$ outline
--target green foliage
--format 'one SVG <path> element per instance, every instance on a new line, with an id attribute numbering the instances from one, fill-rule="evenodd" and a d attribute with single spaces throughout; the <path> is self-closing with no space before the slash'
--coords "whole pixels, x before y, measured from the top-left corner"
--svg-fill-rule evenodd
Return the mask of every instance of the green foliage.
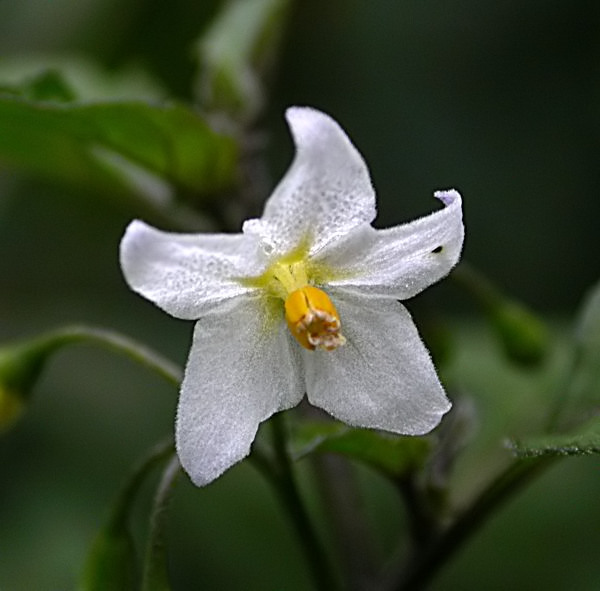
<path id="1" fill-rule="evenodd" d="M 580 422 L 593 413 L 597 414 L 600 409 L 600 281 L 589 292 L 585 299 L 576 325 L 575 342 L 575 354 L 571 378 L 567 386 L 567 394 L 561 413 L 561 424 L 567 424 L 576 421 Z"/>
<path id="2" fill-rule="evenodd" d="M 563 456 L 596 454 L 600 453 L 600 418 L 596 418 L 581 428 L 571 433 L 564 434 L 550 435 L 524 439 L 513 444 L 515 452 L 520 456 L 524 457 L 547 456 Z"/>
<path id="3" fill-rule="evenodd" d="M 431 449 L 431 439 L 423 437 L 398 436 L 366 429 L 352 428 L 336 422 L 307 422 L 297 427 L 293 435 L 293 457 L 297 460 L 315 453 L 335 453 L 364 463 L 379 471 L 391 476 L 397 477 L 412 473 L 423 465 Z"/>
<path id="4" fill-rule="evenodd" d="M 514 447 L 517 454 L 521 456 L 570 455 L 584 455 L 600 453 L 600 282 L 590 290 L 584 301 L 576 326 L 573 361 L 554 419 L 553 429 L 560 432 L 532 438 L 527 438 L 515 442 Z"/>
<path id="5" fill-rule="evenodd" d="M 99 190 L 144 191 L 144 187 L 137 181 L 131 166 L 156 176 L 176 188 L 200 194 L 209 194 L 226 188 L 234 183 L 237 149 L 232 138 L 218 134 L 194 111 L 180 104 L 152 104 L 139 101 L 120 101 L 100 103 L 66 103 L 35 101 L 6 93 L 0 96 L 0 158 L 23 169 L 68 183 L 82 185 Z"/>
<path id="6" fill-rule="evenodd" d="M 164 469 L 155 497 L 152 510 L 150 529 L 146 552 L 142 586 L 142 591 L 170 591 L 171 588 L 167 565 L 167 545 L 166 532 L 168 524 L 167 511 L 176 480 L 181 473 L 181 468 L 178 459 L 175 455 Z"/>
<path id="7" fill-rule="evenodd" d="M 265 98 L 264 79 L 273 61 L 289 4 L 289 0 L 232 0 L 226 4 L 224 9 L 208 30 L 200 39 L 197 45 L 197 55 L 200 68 L 196 92 L 202 105 L 212 111 L 224 112 L 234 120 L 244 122 L 253 119 L 264 104 Z"/>
<path id="8" fill-rule="evenodd" d="M 463 260 L 450 276 L 467 291 L 479 305 L 485 314 L 506 356 L 511 362 L 524 367 L 537 367 L 547 358 L 549 351 L 550 339 L 547 328 L 540 318 L 523 304 L 505 295 L 486 277 Z"/>
<path id="9" fill-rule="evenodd" d="M 140 488 L 151 472 L 168 458 L 174 455 L 172 442 L 170 440 L 155 446 L 132 472 L 130 477 L 117 496 L 111 509 L 110 515 L 94 541 L 85 564 L 81 581 L 81 591 L 103 591 L 109 589 L 116 591 L 128 591 L 137 588 L 136 582 L 138 578 L 137 557 L 129 527 L 129 523 Z M 172 473 L 170 462 L 166 470 L 168 474 Z M 163 489 L 162 480 L 158 490 Z M 151 590 L 159 587 L 146 587 Z"/>
<path id="10" fill-rule="evenodd" d="M 136 555 L 133 540 L 128 530 L 123 523 L 111 524 L 100 532 L 93 544 L 85 567 L 80 586 L 81 591 L 105 591 L 109 589 L 116 591 L 129 591 L 136 588 L 137 575 L 136 568 Z"/>
<path id="11" fill-rule="evenodd" d="M 22 96 L 28 99 L 36 101 L 45 101 L 68 102 L 72 101 L 76 99 L 76 94 L 65 79 L 60 71 L 53 69 L 43 69 L 32 78 L 28 79 L 22 84 L 18 86 L 5 85 L 0 87 L 0 91 L 17 96 Z"/>
<path id="12" fill-rule="evenodd" d="M 520 303 L 512 300 L 504 299 L 497 302 L 489 311 L 491 323 L 497 334 L 507 358 L 519 365 L 526 367 L 534 367 L 540 364 L 547 356 L 550 340 L 546 326 L 537 316 Z"/>
<path id="13" fill-rule="evenodd" d="M 54 349 L 54 344 L 43 337 L 31 341 L 9 345 L 0 348 L 0 432 L 7 430 L 13 426 L 25 410 L 32 393 L 32 389 L 42 373 L 48 357 Z"/>
<path id="14" fill-rule="evenodd" d="M 54 54 L 45 52 L 41 54 L 2 56 L 0 63 L 0 88 L 32 100 L 78 101 L 104 101 L 127 100 L 162 101 L 167 95 L 166 89 L 145 70 L 135 65 L 122 66 L 117 69 L 107 70 L 98 62 L 78 54 Z"/>

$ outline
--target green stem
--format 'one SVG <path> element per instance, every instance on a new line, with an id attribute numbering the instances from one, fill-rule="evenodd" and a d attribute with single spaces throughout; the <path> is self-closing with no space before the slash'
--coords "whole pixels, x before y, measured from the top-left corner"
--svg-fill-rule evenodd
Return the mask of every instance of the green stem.
<path id="1" fill-rule="evenodd" d="M 439 532 L 439 525 L 435 515 L 428 503 L 429 499 L 423 490 L 417 483 L 414 474 L 410 474 L 405 477 L 397 480 L 396 479 L 395 483 L 403 499 L 406 510 L 409 531 L 414 551 L 427 547 Z"/>
<path id="2" fill-rule="evenodd" d="M 87 555 L 80 583 L 81 591 L 103 591 L 107 589 L 130 589 L 136 587 L 137 574 L 135 550 L 129 527 L 129 521 L 139 490 L 151 471 L 168 457 L 174 454 L 173 441 L 170 439 L 153 447 L 147 455 L 136 466 L 114 501 L 107 519 L 98 533 Z"/>
<path id="3" fill-rule="evenodd" d="M 328 509 L 327 516 L 343 567 L 344 589 L 355 590 L 370 588 L 377 571 L 373 540 L 364 512 L 363 500 L 358 489 L 354 467 L 343 458 L 332 454 L 315 454 L 311 458 L 323 504 Z"/>
<path id="4" fill-rule="evenodd" d="M 142 584 L 142 591 L 167 591 L 171 589 L 169 581 L 166 546 L 166 531 L 167 521 L 166 517 L 168 506 L 176 480 L 181 472 L 181 466 L 176 455 L 174 455 L 164 471 L 157 489 L 152 509 L 150 529 L 146 552 Z"/>
<path id="5" fill-rule="evenodd" d="M 290 518 L 300 540 L 315 583 L 315 588 L 324 591 L 331 591 L 338 587 L 329 564 L 323 547 L 301 496 L 293 470 L 292 463 L 287 447 L 286 431 L 283 414 L 279 413 L 272 417 L 270 421 L 275 457 L 271 467 L 266 457 L 253 454 L 257 466 L 273 485 L 278 494 L 280 499 Z"/>
<path id="6" fill-rule="evenodd" d="M 461 263 L 454 268 L 450 276 L 452 280 L 458 284 L 474 297 L 486 311 L 489 311 L 498 305 L 503 299 L 496 287 L 481 273 L 465 261 L 461 261 Z"/>
<path id="7" fill-rule="evenodd" d="M 407 570 L 399 577 L 397 583 L 392 587 L 400 591 L 423 589 L 478 528 L 505 502 L 516 492 L 548 468 L 558 458 L 550 456 L 544 456 L 535 458 L 514 460 L 479 496 L 472 505 L 463 512 L 421 555 L 418 559 L 413 561 Z"/>
<path id="8" fill-rule="evenodd" d="M 85 342 L 92 343 L 117 353 L 125 355 L 137 363 L 149 369 L 173 385 L 179 386 L 182 378 L 182 369 L 163 356 L 144 345 L 130 338 L 110 330 L 80 325 L 74 325 L 53 331 L 41 337 L 39 341 L 52 350 L 64 345 Z"/>
<path id="9" fill-rule="evenodd" d="M 128 481 L 120 493 L 111 513 L 110 523 L 115 524 L 120 524 L 125 523 L 131 511 L 136 496 L 142 484 L 149 473 L 156 465 L 175 453 L 173 441 L 171 437 L 155 445 L 139 463 L 134 469 Z"/>

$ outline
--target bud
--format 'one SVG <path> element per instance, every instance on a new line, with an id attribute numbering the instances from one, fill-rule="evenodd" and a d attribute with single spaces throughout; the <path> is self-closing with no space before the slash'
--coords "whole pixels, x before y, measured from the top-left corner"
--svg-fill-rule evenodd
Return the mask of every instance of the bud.
<path id="1" fill-rule="evenodd" d="M 17 421 L 23 412 L 30 397 L 31 391 L 41 372 L 48 355 L 53 349 L 52 342 L 44 338 L 0 348 L 0 432 L 7 430 Z"/>
<path id="2" fill-rule="evenodd" d="M 550 341 L 547 329 L 543 322 L 531 311 L 522 304 L 505 296 L 490 281 L 474 268 L 463 262 L 454 270 L 452 277 L 469 292 L 482 307 L 489 319 L 507 357 L 512 361 L 520 365 L 532 367 L 541 363 L 547 355 Z"/>
<path id="3" fill-rule="evenodd" d="M 540 319 L 520 303 L 510 300 L 499 300 L 490 310 L 490 319 L 503 347 L 505 353 L 510 360 L 520 365 L 533 367 L 541 363 L 548 352 L 550 340 L 547 329 Z"/>

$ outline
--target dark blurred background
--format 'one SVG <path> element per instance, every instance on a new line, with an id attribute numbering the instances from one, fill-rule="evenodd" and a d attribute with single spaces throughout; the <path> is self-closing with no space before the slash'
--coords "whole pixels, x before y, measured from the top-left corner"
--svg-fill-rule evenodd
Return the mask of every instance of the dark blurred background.
<path id="1" fill-rule="evenodd" d="M 600 272 L 596 251 L 600 202 L 595 193 L 598 185 L 599 4 L 591 0 L 408 1 L 304 0 L 295 3 L 265 116 L 271 135 L 270 159 L 273 182 L 285 171 L 293 152 L 281 114 L 288 104 L 308 104 L 329 112 L 342 124 L 367 160 L 379 198 L 378 226 L 391 225 L 431 211 L 435 189 L 455 187 L 464 195 L 467 234 L 465 256 L 510 293 L 551 316 L 565 320 Z M 172 429 L 177 394 L 128 362 L 88 347 L 61 352 L 42 379 L 30 411 L 17 429 L 0 439 L 0 590 L 65 589 L 73 587 L 86 549 L 129 466 L 146 448 Z M 121 232 L 136 212 L 132 207 L 23 176 L 0 164 L 0 339 L 6 342 L 74 321 L 110 326 L 147 342 L 179 362 L 184 362 L 192 325 L 169 318 L 129 292 L 120 275 L 117 253 Z M 136 0 L 3 0 L 0 4 L 0 60 L 26 54 L 81 54 L 112 69 L 140 63 L 166 88 L 168 94 L 189 101 L 194 67 L 189 48 L 221 4 L 215 0 L 173 0 L 165 4 Z M 600 544 L 597 503 L 600 486 L 596 460 L 576 460 L 553 471 L 490 525 L 438 582 L 438 589 L 594 589 L 600 577 L 593 542 Z M 302 558 L 272 496 L 252 469 L 243 465 L 202 492 L 181 481 L 174 503 L 173 560 L 179 589 L 309 589 Z M 396 523 L 387 517 L 396 503 L 387 485 L 362 470 L 369 509 L 382 530 L 380 553 L 392 550 Z M 535 380 L 498 362 L 479 382 L 491 400 L 507 382 L 516 391 L 532 388 Z M 461 361 L 464 370 L 497 353 L 490 342 L 464 339 Z M 510 372 L 506 383 L 491 372 Z"/>

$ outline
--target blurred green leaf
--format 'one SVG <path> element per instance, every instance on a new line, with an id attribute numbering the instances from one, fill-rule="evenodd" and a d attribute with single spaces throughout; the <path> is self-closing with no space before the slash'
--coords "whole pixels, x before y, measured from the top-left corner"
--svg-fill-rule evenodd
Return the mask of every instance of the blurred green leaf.
<path id="1" fill-rule="evenodd" d="M 514 446 L 517 453 L 522 456 L 555 455 L 583 455 L 600 453 L 600 376 L 600 283 L 596 283 L 585 299 L 577 323 L 574 361 L 566 387 L 566 393 L 557 412 L 558 418 L 554 423 L 564 432 L 557 434 L 547 435 L 515 442 Z"/>
<path id="2" fill-rule="evenodd" d="M 200 69 L 196 90 L 196 94 L 203 108 L 218 112 L 225 112 L 237 121 L 246 121 L 253 118 L 259 112 L 264 100 L 264 78 L 273 62 L 290 0 L 232 0 L 227 3 L 219 16 L 208 30 L 200 39 L 197 46 L 197 52 Z"/>
<path id="3" fill-rule="evenodd" d="M 135 468 L 130 477 L 117 496 L 111 509 L 109 517 L 94 541 L 85 563 L 80 586 L 81 591 L 129 591 L 137 588 L 137 558 L 132 538 L 129 529 L 129 522 L 139 490 L 146 479 L 156 466 L 170 457 L 176 457 L 171 439 L 154 446 L 147 455 Z"/>
<path id="4" fill-rule="evenodd" d="M 589 411 L 590 407 L 600 408 L 600 281 L 590 291 L 583 304 L 576 331 L 577 358 L 570 385 L 569 400 Z"/>
<path id="5" fill-rule="evenodd" d="M 60 77 L 60 84 L 68 90 L 68 94 L 72 96 L 71 100 L 93 101 L 106 100 L 165 100 L 167 93 L 161 84 L 139 65 L 129 64 L 116 70 L 107 70 L 96 62 L 79 54 L 50 54 L 45 52 L 41 54 L 32 54 L 5 56 L 0 60 L 0 87 L 10 89 L 15 93 L 31 98 L 36 98 L 35 94 L 31 94 L 28 90 L 49 74 Z M 36 97 L 41 100 L 42 96 Z"/>
<path id="6" fill-rule="evenodd" d="M 6 93 L 36 101 L 46 101 L 69 102 L 75 100 L 76 94 L 59 71 L 52 69 L 42 70 L 33 77 L 18 85 L 12 85 L 4 83 L 0 86 L 0 92 Z"/>
<path id="7" fill-rule="evenodd" d="M 591 288 L 585 298 L 575 325 L 575 332 L 570 370 L 566 372 L 561 395 L 551 417 L 550 423 L 551 431 L 569 432 L 600 413 L 600 282 Z"/>
<path id="8" fill-rule="evenodd" d="M 175 454 L 164 470 L 156 492 L 152 509 L 150 529 L 147 546 L 142 584 L 142 591 L 171 591 L 171 586 L 169 580 L 167 557 L 167 511 L 176 481 L 181 472 L 181 466 Z"/>
<path id="9" fill-rule="evenodd" d="M 596 418 L 585 425 L 584 427 L 569 434 L 549 435 L 514 442 L 513 447 L 517 455 L 524 457 L 551 455 L 556 456 L 600 454 L 600 418 Z"/>
<path id="10" fill-rule="evenodd" d="M 232 185 L 235 176 L 236 146 L 232 138 L 217 134 L 193 111 L 179 104 L 155 105 L 138 101 L 95 103 L 66 103 L 34 102 L 10 95 L 0 95 L 0 159 L 27 170 L 63 181 L 84 184 L 97 184 L 99 188 L 118 184 L 117 179 L 129 163 L 174 185 L 198 193 L 211 193 Z"/>
<path id="11" fill-rule="evenodd" d="M 336 423 L 314 422 L 301 424 L 293 434 L 292 439 L 293 458 L 297 460 L 314 453 L 332 452 L 360 461 L 395 477 L 404 475 L 422 466 L 429 454 L 431 446 L 430 440 L 423 437 L 398 436 L 367 429 L 352 428 Z"/>
<path id="12" fill-rule="evenodd" d="M 546 359 L 549 349 L 550 339 L 547 328 L 540 318 L 522 304 L 514 300 L 506 299 L 499 301 L 489 312 L 492 325 L 503 347 L 506 357 L 516 364 L 525 367 L 536 367 Z"/>
<path id="13" fill-rule="evenodd" d="M 507 359 L 514 363 L 523 367 L 533 367 L 540 366 L 548 356 L 551 340 L 546 326 L 539 316 L 523 304 L 507 296 L 483 274 L 467 262 L 462 261 L 453 272 L 450 277 L 467 290 L 470 295 L 477 301 L 485 313 Z"/>
<path id="14" fill-rule="evenodd" d="M 101 531 L 95 540 L 86 565 L 80 588 L 84 591 L 104 591 L 108 589 L 116 591 L 129 591 L 136 588 L 136 554 L 132 538 L 127 528 L 120 524 L 111 524 Z"/>

